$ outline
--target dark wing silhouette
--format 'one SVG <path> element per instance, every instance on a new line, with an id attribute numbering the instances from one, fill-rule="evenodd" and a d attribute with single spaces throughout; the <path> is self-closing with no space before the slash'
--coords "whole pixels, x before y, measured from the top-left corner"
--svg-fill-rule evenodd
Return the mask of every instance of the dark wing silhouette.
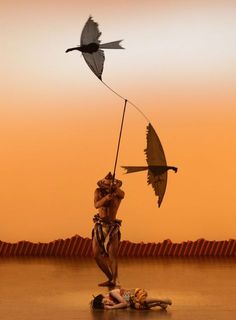
<path id="1" fill-rule="evenodd" d="M 102 75 L 104 63 L 105 58 L 103 50 L 99 50 L 93 53 L 92 54 L 83 52 L 82 54 L 86 62 L 89 67 L 100 80 L 102 80 Z"/>
<path id="2" fill-rule="evenodd" d="M 158 206 L 160 207 L 165 193 L 167 182 L 167 170 L 171 169 L 177 172 L 177 168 L 173 167 L 167 166 L 166 160 L 163 148 L 161 144 L 160 140 L 150 122 L 147 127 L 147 134 L 146 138 L 147 140 L 147 147 L 144 151 L 146 155 L 146 159 L 148 166 L 122 166 L 126 171 L 126 173 L 131 173 L 141 171 L 148 170 L 147 176 L 147 180 L 148 184 L 151 184 L 155 192 L 155 195 L 158 196 Z"/>
<path id="3" fill-rule="evenodd" d="M 147 180 L 148 184 L 151 184 L 155 192 L 155 195 L 158 196 L 158 206 L 160 207 L 162 201 L 165 193 L 167 182 L 167 171 L 161 172 L 157 172 L 160 170 L 155 170 L 155 167 L 166 167 L 167 164 L 163 148 L 161 144 L 160 140 L 150 122 L 147 127 L 147 148 L 144 150 L 146 155 L 146 160 L 149 168 L 148 171 L 148 176 Z"/>
<path id="4" fill-rule="evenodd" d="M 167 164 L 163 148 L 161 144 L 160 140 L 151 124 L 149 123 L 147 127 L 147 136 L 146 134 L 147 142 L 147 148 L 144 150 L 146 155 L 146 159 L 148 166 L 167 166 Z"/>
<path id="5" fill-rule="evenodd" d="M 99 45 L 100 43 L 99 36 L 100 38 L 101 33 L 98 28 L 98 24 L 97 23 L 93 21 L 92 17 L 89 17 L 82 31 L 81 36 L 80 42 L 81 46 L 86 45 L 93 43 L 95 43 Z M 102 75 L 105 57 L 103 51 L 99 49 L 98 51 L 91 53 L 82 52 L 82 54 L 86 62 L 89 67 L 100 80 Z"/>
<path id="6" fill-rule="evenodd" d="M 100 44 L 100 42 L 99 38 L 101 34 L 101 33 L 98 28 L 98 24 L 97 23 L 93 21 L 92 17 L 90 16 L 85 24 L 81 34 L 80 43 L 81 46 L 90 44 L 91 43 L 95 43 Z"/>

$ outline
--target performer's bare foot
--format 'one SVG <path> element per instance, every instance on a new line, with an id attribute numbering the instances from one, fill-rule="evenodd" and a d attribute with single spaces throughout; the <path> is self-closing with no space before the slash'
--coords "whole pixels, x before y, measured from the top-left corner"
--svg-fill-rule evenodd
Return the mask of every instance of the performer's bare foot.
<path id="1" fill-rule="evenodd" d="M 107 281 L 106 281 L 102 283 L 98 284 L 98 286 L 105 287 L 114 287 L 116 284 L 109 280 Z"/>
<path id="2" fill-rule="evenodd" d="M 164 300 L 161 304 L 160 302 L 160 307 L 164 310 L 166 310 L 168 306 L 168 305 L 172 305 L 172 301 L 169 299 L 165 299 L 165 302 Z"/>
<path id="3" fill-rule="evenodd" d="M 165 299 L 165 303 L 169 305 L 172 305 L 172 300 L 170 299 Z"/>
<path id="4" fill-rule="evenodd" d="M 116 287 L 116 282 L 111 281 L 109 285 L 110 288 L 112 288 Z"/>
<path id="5" fill-rule="evenodd" d="M 168 305 L 163 303 L 160 303 L 160 306 L 162 310 L 166 310 Z"/>
<path id="6" fill-rule="evenodd" d="M 116 286 L 115 284 L 116 288 L 121 288 L 121 285 L 119 280 L 117 278 L 116 282 Z"/>

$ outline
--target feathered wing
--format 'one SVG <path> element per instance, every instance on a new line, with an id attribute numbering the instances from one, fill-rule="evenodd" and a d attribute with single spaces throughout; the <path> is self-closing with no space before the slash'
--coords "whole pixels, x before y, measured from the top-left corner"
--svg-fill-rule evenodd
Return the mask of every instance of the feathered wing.
<path id="1" fill-rule="evenodd" d="M 158 206 L 160 207 L 162 201 L 165 193 L 167 182 L 167 171 L 166 171 L 162 173 L 161 174 L 151 168 L 151 167 L 160 166 L 167 166 L 167 164 L 163 148 L 161 144 L 160 140 L 151 124 L 149 123 L 147 127 L 147 148 L 144 150 L 146 155 L 146 160 L 149 167 L 147 180 L 148 184 L 151 184 L 155 192 L 155 195 L 158 196 Z"/>
<path id="2" fill-rule="evenodd" d="M 147 141 L 147 148 L 144 150 L 146 155 L 146 159 L 148 166 L 167 166 L 167 164 L 163 148 L 159 138 L 157 134 L 151 124 L 149 123 L 147 127 L 147 133 L 146 137 Z"/>
<path id="3" fill-rule="evenodd" d="M 100 44 L 100 42 L 99 38 L 101 34 L 101 33 L 98 28 L 98 24 L 97 23 L 93 21 L 92 17 L 90 16 L 85 24 L 85 25 L 82 31 L 80 41 L 80 45 L 87 45 L 91 43 L 95 43 Z"/>
<path id="4" fill-rule="evenodd" d="M 101 36 L 101 32 L 100 32 L 98 27 L 98 23 L 94 22 L 91 16 L 90 16 L 85 24 L 81 34 L 80 42 L 80 46 L 87 45 L 94 43 L 98 44 L 100 48 L 113 49 L 123 49 L 123 47 L 119 44 L 122 40 L 110 42 L 102 45 L 100 45 L 100 42 L 99 37 Z M 92 53 L 82 52 L 84 58 L 89 67 L 100 80 L 102 80 L 101 76 L 103 71 L 104 63 L 105 58 L 103 50 L 98 49 L 100 50 L 97 51 Z"/>
<path id="5" fill-rule="evenodd" d="M 161 204 L 164 196 L 167 184 L 167 171 L 166 171 L 160 175 L 156 175 L 150 170 L 148 170 L 148 176 L 147 180 L 148 184 L 151 184 L 154 190 L 155 194 L 158 198 L 158 206 L 159 208 Z"/>
<path id="6" fill-rule="evenodd" d="M 131 173 L 141 171 L 148 170 L 147 177 L 147 183 L 152 185 L 156 196 L 158 197 L 158 206 L 160 207 L 164 196 L 167 184 L 167 171 L 171 169 L 177 172 L 177 168 L 172 166 L 167 166 L 167 164 L 165 156 L 164 151 L 159 138 L 157 134 L 151 124 L 149 123 L 147 127 L 147 148 L 144 150 L 146 155 L 146 159 L 148 166 L 121 166 L 127 171 L 124 173 Z"/>
<path id="7" fill-rule="evenodd" d="M 104 61 L 105 59 L 104 52 L 101 50 L 99 50 L 91 54 L 89 53 L 85 53 L 83 52 L 82 54 L 86 62 L 89 67 L 100 80 L 103 78 L 101 78 L 102 74 L 104 65 Z"/>

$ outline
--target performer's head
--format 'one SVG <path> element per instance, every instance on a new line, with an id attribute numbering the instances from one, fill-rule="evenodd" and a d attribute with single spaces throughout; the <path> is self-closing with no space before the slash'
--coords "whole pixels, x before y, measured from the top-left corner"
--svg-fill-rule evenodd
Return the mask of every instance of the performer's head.
<path id="1" fill-rule="evenodd" d="M 91 302 L 91 307 L 94 309 L 104 309 L 104 305 L 103 300 L 104 298 L 102 294 L 98 294 L 100 295 L 95 296 L 93 300 Z"/>
<path id="2" fill-rule="evenodd" d="M 96 296 L 95 296 L 93 300 L 91 301 L 91 305 L 93 309 L 104 309 L 104 306 L 107 305 L 114 305 L 114 302 L 107 297 L 107 296 L 100 294 Z"/>
<path id="3" fill-rule="evenodd" d="M 122 181 L 117 179 L 113 179 L 113 176 L 111 172 L 109 172 L 105 177 L 104 179 L 98 181 L 97 183 L 99 187 L 106 190 L 110 190 L 110 189 L 112 185 L 117 187 L 121 187 L 122 183 Z"/>

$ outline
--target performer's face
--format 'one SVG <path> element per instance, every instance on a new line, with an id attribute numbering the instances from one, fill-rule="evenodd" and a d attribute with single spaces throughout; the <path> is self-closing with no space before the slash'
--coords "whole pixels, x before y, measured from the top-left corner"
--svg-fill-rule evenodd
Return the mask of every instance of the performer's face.
<path id="1" fill-rule="evenodd" d="M 107 297 L 105 295 L 102 301 L 103 304 L 106 305 L 114 305 L 115 303 Z"/>
<path id="2" fill-rule="evenodd" d="M 110 188 L 112 183 L 112 180 L 108 179 L 104 179 L 102 188 L 108 191 L 109 191 Z"/>

